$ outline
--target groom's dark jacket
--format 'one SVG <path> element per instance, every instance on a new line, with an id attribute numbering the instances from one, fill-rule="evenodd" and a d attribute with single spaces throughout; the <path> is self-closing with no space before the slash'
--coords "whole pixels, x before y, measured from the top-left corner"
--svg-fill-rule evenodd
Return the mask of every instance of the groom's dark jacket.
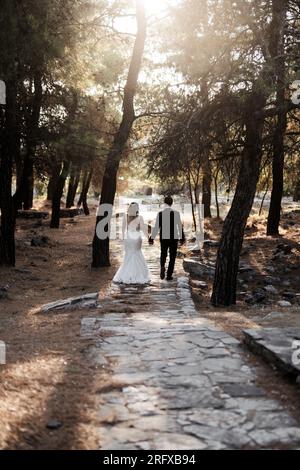
<path id="1" fill-rule="evenodd" d="M 163 240 L 172 241 L 179 241 L 183 243 L 185 241 L 185 237 L 181 220 L 179 212 L 170 208 L 166 208 L 158 213 L 156 218 L 156 222 L 151 235 L 150 239 L 154 240 L 159 231 L 160 241 L 162 242 Z"/>

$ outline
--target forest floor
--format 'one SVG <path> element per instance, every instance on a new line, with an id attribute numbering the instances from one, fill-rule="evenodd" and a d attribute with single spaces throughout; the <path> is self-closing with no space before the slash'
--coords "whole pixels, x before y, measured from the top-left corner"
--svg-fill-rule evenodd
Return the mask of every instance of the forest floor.
<path id="1" fill-rule="evenodd" d="M 246 268 L 243 273 L 239 272 L 236 306 L 229 309 L 223 308 L 215 309 L 210 303 L 213 279 L 201 275 L 201 280 L 207 282 L 207 289 L 193 289 L 194 299 L 202 314 L 218 322 L 221 327 L 229 330 L 241 339 L 243 328 L 252 328 L 254 323 L 263 327 L 300 326 L 300 210 L 294 206 L 292 210 L 286 209 L 282 217 L 279 237 L 266 237 L 266 218 L 255 215 L 249 217 L 239 264 Z M 205 238 L 215 241 L 219 240 L 222 224 L 222 220 L 212 219 L 205 222 Z M 217 254 L 217 246 L 205 246 L 200 259 L 197 254 L 193 257 L 200 260 L 214 266 Z M 291 306 L 280 306 L 281 301 L 288 301 Z M 265 286 L 269 286 L 270 291 L 264 291 Z"/>
<path id="2" fill-rule="evenodd" d="M 104 291 L 109 285 L 115 270 L 114 260 L 112 260 L 112 267 L 94 271 L 90 269 L 91 255 L 90 243 L 93 235 L 95 216 L 79 216 L 72 221 L 68 219 L 62 219 L 60 229 L 49 229 L 49 221 L 44 221 L 42 227 L 38 227 L 35 220 L 18 220 L 16 237 L 17 241 L 17 263 L 15 269 L 0 268 L 0 286 L 7 286 L 8 299 L 0 300 L 0 339 L 7 344 L 7 366 L 1 366 L 0 435 L 0 448 L 42 448 L 94 448 L 93 435 L 85 432 L 84 425 L 86 418 L 85 411 L 91 392 L 91 376 L 93 372 L 82 356 L 83 341 L 79 340 L 80 320 L 87 312 L 63 313 L 54 316 L 37 313 L 39 307 L 45 303 L 90 292 Z M 65 424 L 63 436 L 50 430 L 45 426 L 54 418 Z M 45 235 L 49 237 L 49 243 L 43 247 L 31 247 L 30 242 L 34 235 Z M 76 427 L 79 421 L 82 428 Z M 84 393 L 84 400 L 80 399 Z"/>
<path id="3" fill-rule="evenodd" d="M 93 381 L 94 370 L 83 356 L 84 341 L 80 336 L 80 321 L 88 312 L 79 310 L 62 312 L 56 315 L 41 314 L 38 309 L 45 303 L 86 293 L 106 290 L 120 261 L 118 254 L 112 254 L 112 267 L 99 270 L 90 270 L 91 252 L 90 242 L 93 234 L 95 218 L 93 213 L 90 217 L 80 216 L 73 220 L 63 219 L 59 230 L 50 230 L 48 221 L 44 221 L 40 227 L 35 220 L 18 220 L 17 231 L 17 264 L 15 269 L 0 268 L 0 287 L 7 287 L 7 298 L 0 299 L 0 340 L 7 344 L 7 366 L 0 366 L 1 388 L 0 415 L 0 449 L 56 448 L 91 449 L 96 448 L 97 438 L 90 425 L 95 417 L 91 411 L 93 407 L 89 400 L 99 390 L 99 383 Z M 266 273 L 266 266 L 275 265 L 272 276 L 280 278 L 278 291 L 283 281 L 289 281 L 288 290 L 299 291 L 299 255 L 297 244 L 299 240 L 299 212 L 285 214 L 283 234 L 282 238 L 265 238 L 265 224 L 259 219 L 250 220 L 242 256 L 244 262 L 251 265 L 260 276 L 254 275 L 252 279 L 246 279 L 242 287 L 248 291 L 261 284 Z M 278 296 L 268 299 L 267 304 L 245 305 L 243 294 L 239 298 L 237 306 L 231 309 L 213 309 L 209 304 L 209 288 L 205 293 L 194 290 L 194 299 L 202 316 L 206 316 L 232 335 L 240 339 L 242 329 L 265 323 L 263 319 L 268 313 L 276 311 L 283 314 L 267 320 L 264 326 L 299 325 L 299 305 L 294 304 L 289 309 L 277 306 Z M 299 389 L 293 384 L 249 353 L 250 360 L 261 365 L 261 374 L 257 382 L 268 389 L 272 395 L 283 402 L 296 418 L 300 420 L 300 402 Z M 278 243 L 293 245 L 292 253 L 272 261 Z M 212 240 L 217 238 L 222 224 L 217 221 L 207 223 L 206 230 Z M 31 247 L 30 240 L 37 235 L 46 235 L 50 239 L 44 247 Z M 56 425 L 50 420 L 57 420 L 63 424 L 63 432 L 58 433 L 46 426 Z M 204 256 L 211 261 L 215 259 L 216 248 L 208 248 Z M 101 389 L 109 388 L 111 384 L 101 383 Z"/>

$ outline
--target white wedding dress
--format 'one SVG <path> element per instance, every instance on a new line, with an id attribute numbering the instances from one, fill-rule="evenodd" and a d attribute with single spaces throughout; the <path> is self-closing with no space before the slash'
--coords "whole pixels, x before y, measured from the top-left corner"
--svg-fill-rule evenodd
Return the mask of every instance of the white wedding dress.
<path id="1" fill-rule="evenodd" d="M 124 244 L 124 249 L 125 253 L 123 262 L 113 279 L 113 282 L 124 284 L 146 284 L 150 282 L 150 275 L 148 267 L 142 251 L 142 232 L 148 239 L 148 231 L 143 219 L 141 216 L 136 217 L 133 221 L 127 224 L 127 217 L 125 214 L 123 221 L 123 225 L 122 229 Z"/>

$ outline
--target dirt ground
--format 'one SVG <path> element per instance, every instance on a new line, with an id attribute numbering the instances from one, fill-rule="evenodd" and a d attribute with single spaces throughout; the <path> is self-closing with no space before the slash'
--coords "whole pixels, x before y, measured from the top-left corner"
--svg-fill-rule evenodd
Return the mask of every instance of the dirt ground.
<path id="1" fill-rule="evenodd" d="M 208 283 L 208 289 L 194 289 L 194 296 L 202 313 L 206 310 L 209 317 L 219 322 L 225 328 L 229 326 L 233 334 L 233 330 L 237 336 L 241 336 L 241 328 L 251 328 L 254 324 L 266 327 L 300 326 L 300 210 L 288 210 L 283 214 L 279 237 L 266 237 L 266 217 L 250 216 L 247 227 L 240 259 L 240 265 L 247 266 L 253 269 L 252 273 L 240 273 L 237 291 L 237 301 L 236 306 L 226 309 L 216 309 L 210 305 L 210 298 L 212 287 L 212 280 L 202 277 L 200 278 Z M 266 279 L 277 290 L 276 294 L 268 293 L 265 301 L 246 304 L 245 299 L 253 294 L 253 290 L 263 288 L 266 284 Z M 222 224 L 222 220 L 212 219 L 205 223 L 205 229 L 206 237 L 215 241 L 219 240 Z M 217 247 L 204 247 L 201 257 L 194 255 L 195 259 L 200 259 L 205 263 L 215 264 L 217 253 Z M 292 302 L 291 307 L 282 307 L 277 304 L 281 299 Z M 291 252 L 286 254 L 277 249 L 280 244 L 290 248 Z M 285 296 L 288 292 L 296 294 L 292 300 Z"/>
<path id="2" fill-rule="evenodd" d="M 90 269 L 91 251 L 90 243 L 92 237 L 95 219 L 93 215 L 88 217 L 80 216 L 73 220 L 63 219 L 59 230 L 49 230 L 49 221 L 44 221 L 42 227 L 35 227 L 36 221 L 18 221 L 17 234 L 17 264 L 15 269 L 0 268 L 0 286 L 8 286 L 8 298 L 0 301 L 0 339 L 6 342 L 7 350 L 7 366 L 0 366 L 1 386 L 0 417 L 0 449 L 37 449 L 93 449 L 96 445 L 95 436 L 91 424 L 93 420 L 89 414 L 89 396 L 103 384 L 93 382 L 94 369 L 90 369 L 83 357 L 84 340 L 79 338 L 81 317 L 86 316 L 86 312 L 74 311 L 54 315 L 35 313 L 42 304 L 63 298 L 106 289 L 115 271 L 113 259 L 112 267 L 94 271 Z M 35 233 L 39 235 L 46 234 L 50 239 L 48 247 L 30 247 L 30 240 Z M 63 433 L 47 429 L 47 423 L 52 420 L 57 420 L 63 423 Z"/>
<path id="3" fill-rule="evenodd" d="M 7 346 L 7 366 L 0 366 L 1 385 L 0 418 L 0 449 L 95 449 L 97 444 L 96 419 L 92 400 L 96 393 L 110 386 L 100 366 L 96 374 L 95 367 L 87 364 L 84 353 L 85 340 L 80 337 L 80 319 L 87 315 L 86 311 L 75 310 L 54 314 L 39 314 L 39 307 L 45 303 L 90 292 L 105 291 L 112 278 L 119 260 L 112 255 L 112 267 L 99 270 L 90 269 L 91 243 L 95 220 L 93 210 L 91 215 L 62 220 L 60 230 L 49 230 L 49 221 L 45 220 L 40 227 L 36 221 L 17 220 L 17 264 L 15 269 L 0 268 L 0 287 L 7 287 L 7 299 L 0 299 L 0 340 L 5 341 Z M 283 237 L 271 239 L 264 236 L 264 224 L 259 219 L 251 220 L 243 250 L 243 261 L 255 266 L 262 277 L 254 279 L 248 286 L 249 290 L 263 281 L 266 266 L 277 262 L 270 261 L 278 243 L 293 243 L 293 253 L 278 264 L 277 275 L 282 281 L 288 279 L 292 282 L 289 289 L 299 289 L 296 282 L 299 275 L 299 256 L 297 244 L 299 240 L 299 213 L 283 231 Z M 295 305 L 287 310 L 273 305 L 247 306 L 241 297 L 236 307 L 229 309 L 214 309 L 209 305 L 209 289 L 205 292 L 194 290 L 194 297 L 201 314 L 210 318 L 236 337 L 242 338 L 241 328 L 256 326 L 270 311 L 283 311 L 286 317 L 273 321 L 272 325 L 299 325 L 299 306 Z M 269 389 L 271 393 L 285 403 L 300 422 L 300 392 L 296 386 L 246 351 L 249 359 L 261 367 L 258 382 Z M 206 225 L 206 230 L 211 239 L 216 239 L 221 227 L 220 223 L 214 220 Z M 34 247 L 29 243 L 34 235 L 47 235 L 50 242 L 44 247 Z M 63 426 L 59 432 L 46 428 L 51 420 L 58 420 Z M 203 256 L 213 261 L 217 248 L 209 248 Z M 285 263 L 297 266 L 285 273 Z"/>

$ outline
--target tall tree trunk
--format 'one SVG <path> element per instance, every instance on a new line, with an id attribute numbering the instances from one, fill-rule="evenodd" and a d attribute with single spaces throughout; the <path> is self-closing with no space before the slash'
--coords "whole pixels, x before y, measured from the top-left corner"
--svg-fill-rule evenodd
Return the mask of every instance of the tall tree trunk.
<path id="1" fill-rule="evenodd" d="M 270 175 L 268 174 L 266 182 L 266 184 L 262 199 L 259 211 L 259 216 L 261 216 L 263 210 L 264 202 L 268 192 L 269 188 L 269 183 Z"/>
<path id="2" fill-rule="evenodd" d="M 286 87 L 285 80 L 285 68 L 284 41 L 287 7 L 287 0 L 273 0 L 273 22 L 272 26 L 274 31 L 271 47 L 271 52 L 274 62 L 274 71 L 276 78 L 276 104 L 279 110 L 276 118 L 277 120 L 274 132 L 273 141 L 273 150 L 272 173 L 273 177 L 271 198 L 267 226 L 267 235 L 279 235 L 279 229 L 281 209 L 281 204 L 283 193 L 284 165 L 284 141 L 287 125 L 287 114 L 284 108 L 285 100 L 285 91 Z"/>
<path id="3" fill-rule="evenodd" d="M 88 216 L 90 213 L 87 202 L 87 197 L 90 186 L 92 179 L 93 173 L 93 169 L 91 169 L 88 174 L 86 179 L 85 184 L 83 188 L 81 197 L 83 209 L 86 216 Z"/>
<path id="4" fill-rule="evenodd" d="M 15 216 L 14 205 L 12 195 L 12 172 L 13 162 L 17 160 L 18 143 L 17 120 L 17 92 L 18 84 L 17 80 L 16 59 L 18 58 L 17 39 L 16 35 L 17 31 L 16 16 L 17 18 L 17 8 L 15 0 L 4 0 L 1 6 L 1 19 L 7 28 L 7 33 L 1 46 L 3 50 L 3 60 L 2 65 L 5 71 L 5 76 L 0 77 L 5 81 L 6 87 L 6 102 L 3 128 L 0 129 L 2 139 L 0 141 L 0 203 L 1 215 L 0 238 L 0 265 L 15 266 Z"/>
<path id="5" fill-rule="evenodd" d="M 202 203 L 204 207 L 204 218 L 211 218 L 211 185 L 212 183 L 211 166 L 209 159 L 209 156 L 211 144 L 208 141 L 205 146 L 205 151 L 203 157 L 202 169 L 203 173 L 202 186 Z M 209 93 L 208 82 L 206 78 L 201 80 L 201 95 L 204 106 L 208 105 L 209 101 Z M 208 1 L 206 0 L 202 2 L 202 12 L 204 28 L 204 32 L 207 32 L 208 28 L 209 13 L 208 12 Z M 205 61 L 208 67 L 210 57 L 205 51 Z"/>
<path id="6" fill-rule="evenodd" d="M 49 178 L 47 189 L 47 200 L 52 201 L 55 188 L 57 183 L 57 179 L 58 179 L 60 173 L 61 165 L 59 164 L 60 165 L 55 165 L 51 170 L 51 174 Z"/>
<path id="7" fill-rule="evenodd" d="M 214 181 L 214 185 L 215 201 L 217 213 L 217 217 L 219 220 L 220 216 L 220 210 L 218 196 L 218 177 L 219 171 L 218 169 L 214 175 L 213 174 Z"/>
<path id="8" fill-rule="evenodd" d="M 194 229 L 195 233 L 197 230 L 197 225 L 195 211 L 194 206 L 193 193 L 191 179 L 190 171 L 188 174 L 188 182 L 190 198 L 191 206 L 192 210 L 192 214 Z"/>
<path id="9" fill-rule="evenodd" d="M 13 78 L 6 81 L 6 99 L 5 122 L 5 127 L 3 133 L 3 142 L 1 146 L 0 188 L 1 227 L 0 228 L 0 265 L 15 266 L 15 216 L 14 205 L 12 195 L 12 172 L 13 160 L 17 151 L 16 111 L 16 105 L 17 87 L 16 82 Z"/>
<path id="10" fill-rule="evenodd" d="M 209 161 L 207 157 L 203 165 L 203 170 L 202 191 L 203 191 L 202 196 L 202 203 L 204 207 L 204 217 L 207 218 L 211 218 L 211 189 L 212 179 L 210 162 Z"/>
<path id="11" fill-rule="evenodd" d="M 33 160 L 32 156 L 28 158 L 28 163 L 27 161 L 26 165 L 28 168 L 28 175 L 26 179 L 26 183 L 24 188 L 23 197 L 23 206 L 24 210 L 28 210 L 32 208 L 33 204 L 34 181 L 34 175 Z"/>
<path id="12" fill-rule="evenodd" d="M 26 152 L 24 158 L 22 175 L 14 197 L 15 206 L 18 208 L 23 204 L 25 210 L 31 209 L 33 205 L 34 175 L 34 161 L 38 135 L 38 131 L 39 123 L 43 92 L 42 87 L 42 78 L 40 73 L 36 72 L 34 79 L 34 91 L 32 99 L 32 107 L 30 115 L 26 122 Z"/>
<path id="13" fill-rule="evenodd" d="M 70 161 L 63 161 L 62 169 L 57 179 L 55 189 L 53 194 L 52 203 L 52 213 L 51 217 L 50 228 L 59 228 L 60 222 L 60 206 L 66 179 L 68 175 L 70 167 Z"/>
<path id="14" fill-rule="evenodd" d="M 300 201 L 300 175 L 299 173 L 297 181 L 294 188 L 293 199 L 294 202 L 296 202 Z"/>
<path id="15" fill-rule="evenodd" d="M 106 211 L 102 212 L 103 204 L 113 205 L 116 191 L 117 174 L 123 151 L 129 137 L 135 117 L 134 108 L 134 98 L 136 91 L 139 73 L 141 65 L 146 36 L 146 24 L 145 9 L 143 0 L 136 0 L 137 32 L 126 84 L 124 89 L 123 110 L 122 120 L 113 142 L 112 146 L 108 154 L 103 180 L 99 207 L 96 219 L 96 225 L 93 242 L 92 261 L 92 267 L 110 266 L 109 249 L 109 223 L 105 224 L 106 237 L 98 237 L 97 232 L 97 225 L 108 215 L 110 220 L 110 214 Z"/>
<path id="16" fill-rule="evenodd" d="M 83 171 L 83 172 L 81 184 L 81 189 L 79 197 L 77 204 L 78 207 L 81 207 L 83 202 L 83 199 L 84 189 L 86 185 L 88 175 L 88 171 L 86 170 Z"/>
<path id="17" fill-rule="evenodd" d="M 259 175 L 262 153 L 262 135 L 264 120 L 262 110 L 266 101 L 265 97 L 259 92 L 253 92 L 248 102 L 245 119 L 246 129 L 245 144 L 241 162 L 237 184 L 235 193 L 231 208 L 224 222 L 217 258 L 213 290 L 211 301 L 214 306 L 228 306 L 236 303 L 236 288 L 240 253 L 243 241 L 244 232 L 248 217 L 252 207 Z"/>
<path id="18" fill-rule="evenodd" d="M 75 205 L 74 204 L 75 199 L 80 179 L 80 171 L 77 167 L 72 167 L 70 177 L 66 201 L 66 208 L 70 208 Z"/>

